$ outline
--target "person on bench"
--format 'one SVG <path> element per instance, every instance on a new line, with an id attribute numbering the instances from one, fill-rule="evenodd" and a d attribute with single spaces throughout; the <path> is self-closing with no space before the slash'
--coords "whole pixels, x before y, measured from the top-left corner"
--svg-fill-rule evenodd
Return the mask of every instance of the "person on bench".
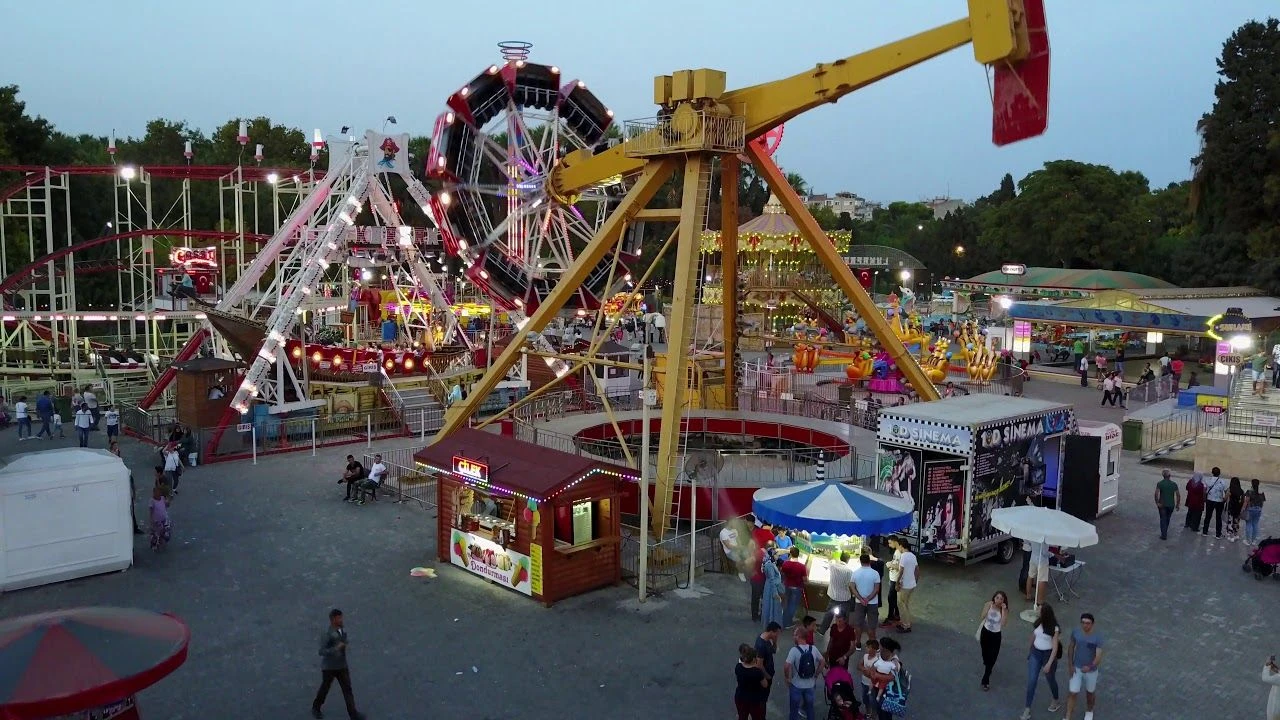
<path id="1" fill-rule="evenodd" d="M 373 465 L 369 470 L 367 479 L 359 483 L 359 498 L 356 503 L 362 506 L 365 502 L 365 494 L 368 493 L 373 500 L 376 501 L 376 492 L 385 478 L 387 473 L 387 466 L 383 463 L 381 454 L 375 454 Z"/>
<path id="2" fill-rule="evenodd" d="M 342 478 L 338 480 L 339 484 L 346 483 L 346 493 L 344 498 L 346 502 L 355 502 L 358 498 L 358 490 L 357 483 L 365 479 L 366 475 L 363 465 L 355 459 L 353 455 L 348 455 L 346 468 Z"/>

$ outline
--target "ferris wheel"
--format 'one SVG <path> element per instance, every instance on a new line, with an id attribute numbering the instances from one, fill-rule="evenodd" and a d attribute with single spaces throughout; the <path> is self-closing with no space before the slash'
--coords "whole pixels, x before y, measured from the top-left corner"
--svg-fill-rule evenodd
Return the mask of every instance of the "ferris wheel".
<path id="1" fill-rule="evenodd" d="M 528 62 L 531 43 L 505 42 L 499 44 L 504 62 L 490 66 L 448 98 L 447 109 L 436 121 L 425 175 L 444 186 L 432 199 L 432 208 L 447 250 L 464 260 L 466 277 L 506 308 L 531 312 L 558 282 L 560 274 L 572 264 L 577 250 L 591 240 L 608 215 L 614 200 L 626 193 L 621 179 L 614 179 L 567 198 L 551 193 L 547 181 L 552 168 L 565 154 L 582 149 L 601 149 L 612 143 L 613 113 L 579 80 L 562 81 L 560 68 Z M 595 310 L 608 295 L 611 270 L 616 284 L 630 279 L 625 264 L 635 256 L 622 255 L 615 269 L 612 255 L 603 259 L 575 294 L 574 306 Z"/>

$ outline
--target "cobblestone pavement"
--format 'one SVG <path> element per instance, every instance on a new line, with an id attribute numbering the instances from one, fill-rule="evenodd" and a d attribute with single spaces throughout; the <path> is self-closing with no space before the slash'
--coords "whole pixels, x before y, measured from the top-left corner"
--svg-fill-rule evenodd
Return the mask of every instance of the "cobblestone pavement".
<path id="1" fill-rule="evenodd" d="M 217 718 L 304 719 L 319 676 L 316 641 L 330 606 L 347 612 L 355 697 L 371 719 L 730 718 L 735 648 L 757 632 L 746 616 L 747 586 L 730 577 L 710 576 L 703 581 L 713 594 L 695 600 L 666 596 L 638 606 L 629 586 L 605 590 L 547 609 L 451 567 L 441 567 L 437 579 L 411 578 L 409 568 L 434 564 L 433 515 L 416 507 L 385 502 L 359 507 L 340 502 L 340 458 L 363 445 L 298 454 L 196 468 L 187 472 L 173 510 L 176 537 L 165 553 L 153 554 L 140 539 L 133 570 L 11 593 L 0 599 L 0 616 L 87 604 L 131 605 L 175 612 L 192 626 L 191 656 L 183 668 L 140 697 L 145 716 L 170 720 Z M 1175 530 L 1167 542 L 1159 541 L 1150 496 L 1158 470 L 1124 459 L 1121 508 L 1097 522 L 1102 544 L 1079 553 L 1089 563 L 1080 585 L 1082 597 L 1060 606 L 1060 617 L 1071 622 L 1085 609 L 1096 614 L 1109 643 L 1099 687 L 1097 720 L 1189 717 L 1211 705 L 1217 718 L 1261 717 L 1267 690 L 1258 680 L 1262 659 L 1276 651 L 1280 582 L 1259 582 L 1239 570 L 1244 547 Z M 902 638 L 916 685 L 910 702 L 913 718 L 1015 719 L 1021 710 L 1029 626 L 1013 619 L 988 693 L 979 691 L 980 656 L 972 635 L 982 603 L 996 588 L 1014 594 L 1018 566 L 986 563 L 965 567 L 926 563 L 916 600 L 916 631 Z M 126 440 L 126 458 L 138 478 L 150 478 L 151 450 Z M 48 448 L 48 442 L 18 442 L 10 429 L 0 436 L 0 454 Z M 1278 493 L 1263 522 L 1265 531 L 1280 534 Z M 785 695 L 776 692 L 769 718 L 785 717 Z M 1047 691 L 1040 687 L 1035 717 L 1047 719 Z M 328 718 L 343 716 L 335 688 L 327 707 Z"/>

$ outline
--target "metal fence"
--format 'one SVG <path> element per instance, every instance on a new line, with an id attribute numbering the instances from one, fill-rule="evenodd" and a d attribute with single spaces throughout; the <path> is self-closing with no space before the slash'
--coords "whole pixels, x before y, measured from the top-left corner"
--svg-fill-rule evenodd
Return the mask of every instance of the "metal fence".
<path id="1" fill-rule="evenodd" d="M 646 595 L 656 595 L 679 588 L 687 588 L 690 582 L 690 554 L 691 536 L 697 535 L 693 542 L 694 562 L 694 572 L 730 572 L 718 539 L 720 531 L 728 521 L 699 524 L 694 534 L 688 531 L 677 533 L 658 542 L 651 541 L 646 566 Z M 634 586 L 639 586 L 640 529 L 636 526 L 622 525 L 621 561 L 623 578 Z"/>
<path id="2" fill-rule="evenodd" d="M 227 426 L 219 436 L 214 427 L 186 428 L 194 440 L 190 445 L 198 455 L 198 462 L 211 462 L 284 452 L 300 451 L 328 446 L 407 436 L 407 429 L 394 409 L 382 408 L 371 411 L 335 415 L 282 418 L 270 415 L 255 418 L 251 421 Z M 144 410 L 135 406 L 124 406 L 121 410 L 122 431 L 144 441 L 159 444 L 166 442 L 178 422 L 174 409 Z M 210 446 L 216 436 L 216 445 Z"/>
<path id="3" fill-rule="evenodd" d="M 1165 417 L 1144 424 L 1142 449 L 1147 452 L 1159 450 L 1182 442 L 1218 428 L 1224 424 L 1225 414 L 1213 415 L 1195 410 L 1188 410 Z"/>
<path id="4" fill-rule="evenodd" d="M 401 502 L 413 501 L 423 508 L 436 508 L 436 480 L 428 473 L 421 471 L 414 460 L 414 455 L 426 446 L 418 445 L 409 447 L 378 451 L 389 472 L 381 485 L 385 491 L 392 494 Z M 367 469 L 373 466 L 375 453 L 364 452 L 362 462 Z"/>

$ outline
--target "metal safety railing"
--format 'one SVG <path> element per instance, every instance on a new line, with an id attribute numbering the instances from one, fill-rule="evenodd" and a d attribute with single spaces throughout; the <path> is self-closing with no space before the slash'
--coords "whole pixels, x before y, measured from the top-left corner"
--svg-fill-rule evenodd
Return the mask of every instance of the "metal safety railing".
<path id="1" fill-rule="evenodd" d="M 644 157 L 686 152 L 706 152 L 741 153 L 745 146 L 745 118 L 741 116 L 726 116 L 703 110 L 683 110 L 655 118 L 626 121 L 624 151 L 630 157 Z"/>
<path id="2" fill-rule="evenodd" d="M 262 416 L 230 426 L 219 436 L 214 427 L 184 428 L 191 437 L 188 443 L 200 462 L 208 462 L 255 457 L 266 454 L 312 450 L 323 447 L 361 442 L 371 444 L 374 440 L 405 436 L 407 432 L 398 414 L 392 408 L 380 408 L 365 412 L 283 418 L 271 415 Z M 155 444 L 167 442 L 173 430 L 179 423 L 174 409 L 158 409 L 144 410 L 132 405 L 122 405 L 121 410 L 122 431 L 136 438 Z M 220 438 L 216 446 L 209 448 L 209 440 L 214 437 Z"/>
<path id="3" fill-rule="evenodd" d="M 694 561 L 692 565 L 692 572 L 736 572 L 736 568 L 730 568 L 719 541 L 719 533 L 728 521 L 699 523 L 694 531 L 677 532 L 656 542 L 650 542 L 646 567 L 646 594 L 652 596 L 679 588 L 687 588 L 690 583 L 690 546 L 693 546 Z M 640 531 L 638 527 L 624 524 L 622 528 L 621 554 L 622 578 L 637 588 L 640 575 Z"/>
<path id="4" fill-rule="evenodd" d="M 388 473 L 382 484 L 383 489 L 401 502 L 413 501 L 423 508 L 436 508 L 436 481 L 434 477 L 418 467 L 413 456 L 425 446 L 412 446 L 380 451 L 376 454 L 381 456 L 383 464 L 387 466 Z M 362 463 L 366 469 L 373 467 L 375 453 L 367 452 L 363 454 Z"/>

